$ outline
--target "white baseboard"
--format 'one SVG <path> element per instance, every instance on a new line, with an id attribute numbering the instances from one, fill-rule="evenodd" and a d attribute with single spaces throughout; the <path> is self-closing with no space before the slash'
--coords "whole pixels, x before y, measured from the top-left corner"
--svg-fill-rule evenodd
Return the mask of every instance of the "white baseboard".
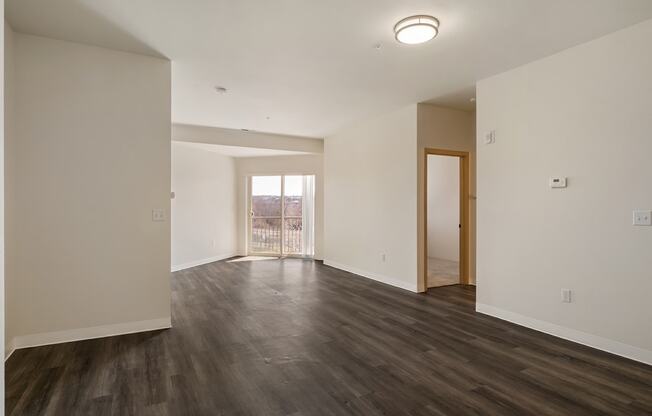
<path id="1" fill-rule="evenodd" d="M 652 366 L 652 351 L 633 346 L 609 339 L 539 320 L 488 305 L 476 303 L 476 311 L 494 317 L 541 332 L 617 355 L 647 364 Z"/>
<path id="2" fill-rule="evenodd" d="M 44 333 L 33 334 L 14 337 L 8 346 L 9 352 L 6 356 L 5 361 L 17 349 L 41 346 L 113 336 L 171 328 L 171 317 L 155 319 L 99 326 Z"/>
<path id="3" fill-rule="evenodd" d="M 214 262 L 237 256 L 236 254 L 230 253 L 228 254 L 224 254 L 211 257 L 181 264 L 179 265 L 171 265 L 171 271 L 174 272 L 194 267 Z"/>
<path id="4" fill-rule="evenodd" d="M 329 260 L 323 260 L 323 264 L 331 267 L 349 272 L 360 276 L 386 284 L 406 290 L 417 293 L 418 291 L 416 281 L 413 285 L 404 281 L 379 274 L 359 269 Z"/>
<path id="5" fill-rule="evenodd" d="M 8 343 L 5 347 L 5 352 L 4 361 L 6 362 L 8 360 L 15 350 L 13 343 L 13 340 L 12 340 L 8 342 Z"/>

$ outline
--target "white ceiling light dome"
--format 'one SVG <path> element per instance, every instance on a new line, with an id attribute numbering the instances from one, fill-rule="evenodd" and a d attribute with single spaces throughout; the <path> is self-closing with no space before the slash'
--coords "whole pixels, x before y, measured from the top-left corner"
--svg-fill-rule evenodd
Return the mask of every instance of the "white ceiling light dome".
<path id="1" fill-rule="evenodd" d="M 440 23 L 438 19 L 432 16 L 426 15 L 414 15 L 400 20 L 394 27 L 395 38 L 400 43 L 413 45 L 426 42 L 436 37 L 439 31 L 439 27 Z"/>

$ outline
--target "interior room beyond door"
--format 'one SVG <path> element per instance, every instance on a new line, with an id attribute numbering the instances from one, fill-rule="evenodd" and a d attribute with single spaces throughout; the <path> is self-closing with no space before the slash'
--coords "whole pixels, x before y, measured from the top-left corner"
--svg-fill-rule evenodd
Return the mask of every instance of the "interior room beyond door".
<path id="1" fill-rule="evenodd" d="M 460 284 L 460 243 L 461 239 L 460 202 L 460 169 L 461 161 L 460 157 L 429 154 L 427 158 L 427 282 L 427 288 Z"/>

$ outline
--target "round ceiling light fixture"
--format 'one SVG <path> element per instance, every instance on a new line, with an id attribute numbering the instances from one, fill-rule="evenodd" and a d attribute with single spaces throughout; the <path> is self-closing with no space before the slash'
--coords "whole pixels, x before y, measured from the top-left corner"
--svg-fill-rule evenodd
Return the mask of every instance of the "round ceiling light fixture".
<path id="1" fill-rule="evenodd" d="M 395 38 L 400 43 L 412 45 L 424 43 L 434 38 L 438 35 L 440 22 L 437 18 L 427 15 L 415 15 L 400 20 L 394 27 Z"/>

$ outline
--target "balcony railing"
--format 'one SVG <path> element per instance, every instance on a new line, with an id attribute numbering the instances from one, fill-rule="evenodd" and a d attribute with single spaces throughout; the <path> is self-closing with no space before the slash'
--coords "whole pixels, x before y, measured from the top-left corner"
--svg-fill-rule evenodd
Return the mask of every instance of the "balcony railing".
<path id="1" fill-rule="evenodd" d="M 285 224 L 283 236 L 284 241 L 283 250 L 283 254 L 302 254 L 302 217 L 285 217 Z"/>
<path id="2" fill-rule="evenodd" d="M 298 255 L 302 253 L 302 217 L 285 217 L 284 221 L 279 217 L 265 217 L 263 218 L 252 218 L 251 227 L 251 233 L 250 250 L 252 253 L 265 254 L 281 254 L 281 234 L 283 239 L 283 255 Z M 281 229 L 282 221 L 284 225 L 283 233 L 281 233 Z"/>

